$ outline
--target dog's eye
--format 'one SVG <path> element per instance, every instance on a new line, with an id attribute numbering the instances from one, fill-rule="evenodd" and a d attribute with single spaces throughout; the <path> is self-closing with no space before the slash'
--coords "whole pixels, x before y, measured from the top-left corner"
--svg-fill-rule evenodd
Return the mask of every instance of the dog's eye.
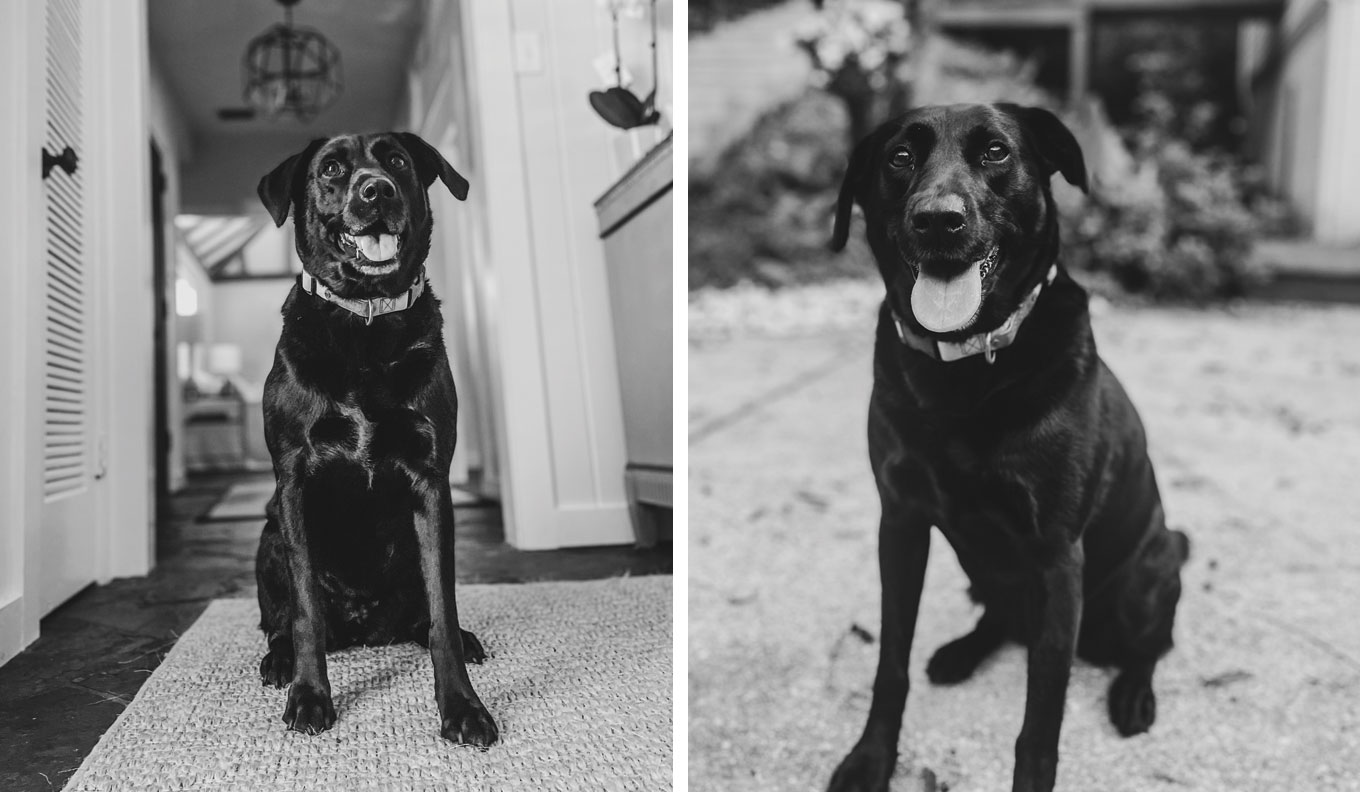
<path id="1" fill-rule="evenodd" d="M 1004 161 L 1009 156 L 1010 152 L 1009 148 L 1004 144 L 999 141 L 992 141 L 985 150 L 983 156 L 983 161 L 988 162 L 995 163 Z"/>
<path id="2" fill-rule="evenodd" d="M 344 168 L 341 164 L 334 160 L 326 160 L 321 167 L 321 175 L 327 178 L 335 178 L 341 176 L 344 172 Z"/>
<path id="3" fill-rule="evenodd" d="M 408 164 L 407 160 L 403 155 L 393 153 L 388 159 L 388 163 L 392 168 L 400 170 L 406 168 Z"/>
<path id="4" fill-rule="evenodd" d="M 914 157 L 911 151 L 906 148 L 899 148 L 890 156 L 890 165 L 895 168 L 908 168 L 914 166 Z"/>

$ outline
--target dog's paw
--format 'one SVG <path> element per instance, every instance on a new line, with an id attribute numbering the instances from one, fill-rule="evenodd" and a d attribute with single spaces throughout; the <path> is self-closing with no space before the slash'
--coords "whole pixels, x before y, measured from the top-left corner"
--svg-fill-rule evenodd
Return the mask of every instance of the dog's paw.
<path id="1" fill-rule="evenodd" d="M 983 651 L 971 634 L 950 642 L 940 647 L 929 660 L 926 671 L 930 682 L 937 685 L 950 685 L 960 683 L 971 677 L 990 652 Z"/>
<path id="2" fill-rule="evenodd" d="M 294 673 L 294 652 L 290 641 L 273 641 L 260 663 L 260 673 L 263 685 L 279 688 L 283 688 L 292 681 Z"/>
<path id="3" fill-rule="evenodd" d="M 465 703 L 461 708 L 442 721 L 441 737 L 456 744 L 486 748 L 497 742 L 499 738 L 498 728 L 489 712 L 480 704 Z"/>
<path id="4" fill-rule="evenodd" d="M 1129 671 L 1121 671 L 1111 685 L 1108 694 L 1108 708 L 1111 721 L 1121 736 L 1128 737 L 1147 732 L 1156 719 L 1156 699 L 1149 677 L 1144 673 Z"/>
<path id="5" fill-rule="evenodd" d="M 485 662 L 489 656 L 478 638 L 472 632 L 465 630 L 460 630 L 465 663 L 480 664 Z"/>
<path id="6" fill-rule="evenodd" d="M 833 774 L 827 788 L 827 792 L 888 792 L 888 784 L 896 763 L 896 752 L 885 751 L 857 745 L 842 761 Z"/>
<path id="7" fill-rule="evenodd" d="M 289 729 L 312 735 L 318 734 L 331 728 L 337 719 L 330 695 L 305 684 L 295 684 L 290 688 L 283 718 Z"/>

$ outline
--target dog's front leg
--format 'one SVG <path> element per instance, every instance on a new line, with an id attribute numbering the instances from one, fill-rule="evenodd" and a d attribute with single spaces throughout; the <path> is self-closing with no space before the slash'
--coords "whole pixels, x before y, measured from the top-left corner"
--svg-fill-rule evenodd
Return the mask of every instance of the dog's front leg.
<path id="1" fill-rule="evenodd" d="M 486 747 L 498 741 L 498 727 L 472 687 L 466 668 L 467 657 L 458 618 L 455 596 L 454 523 L 452 500 L 446 475 L 432 474 L 422 481 L 422 503 L 415 515 L 415 528 L 420 548 L 421 567 L 429 605 L 430 621 L 429 647 L 434 671 L 436 699 L 441 718 L 441 736 L 455 743 Z"/>
<path id="2" fill-rule="evenodd" d="M 1027 697 L 1023 725 L 1016 744 L 1013 792 L 1051 792 L 1055 784 L 1059 738 L 1069 680 L 1077 642 L 1082 608 L 1082 579 L 1084 556 L 1081 544 L 1077 541 L 1069 547 L 1063 557 L 1044 571 L 1031 587 L 1027 616 L 1029 640 Z"/>
<path id="3" fill-rule="evenodd" d="M 314 571 L 306 528 L 303 522 L 301 482 L 294 479 L 281 482 L 279 503 L 280 527 L 286 542 L 290 573 L 292 637 L 294 648 L 294 678 L 289 690 L 283 719 L 291 729 L 311 734 L 317 734 L 330 728 L 336 720 L 327 673 L 325 657 L 325 623 L 319 588 Z"/>
<path id="4" fill-rule="evenodd" d="M 868 718 L 862 736 L 833 774 L 827 792 L 886 792 L 897 758 L 897 745 L 909 687 L 908 666 L 928 556 L 931 525 L 925 516 L 892 514 L 886 505 L 879 533 L 879 563 L 882 588 L 880 653 Z"/>

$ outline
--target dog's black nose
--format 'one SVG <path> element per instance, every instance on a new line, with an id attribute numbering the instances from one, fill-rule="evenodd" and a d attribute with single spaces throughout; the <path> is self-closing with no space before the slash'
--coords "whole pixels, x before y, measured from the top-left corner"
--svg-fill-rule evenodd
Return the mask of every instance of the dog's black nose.
<path id="1" fill-rule="evenodd" d="M 392 199 L 396 197 L 396 190 L 394 185 L 390 180 L 380 177 L 373 177 L 360 187 L 360 197 L 365 201 L 370 203 L 382 198 Z"/>
<path id="2" fill-rule="evenodd" d="M 950 193 L 934 195 L 919 201 L 912 207 L 909 220 L 912 230 L 918 235 L 930 240 L 943 242 L 963 231 L 966 225 L 965 203 L 962 197 L 957 194 Z"/>
<path id="3" fill-rule="evenodd" d="M 941 237 L 961 232 L 965 227 L 965 217 L 962 212 L 947 210 L 918 210 L 911 215 L 911 223 L 913 230 L 920 234 L 928 234 Z"/>

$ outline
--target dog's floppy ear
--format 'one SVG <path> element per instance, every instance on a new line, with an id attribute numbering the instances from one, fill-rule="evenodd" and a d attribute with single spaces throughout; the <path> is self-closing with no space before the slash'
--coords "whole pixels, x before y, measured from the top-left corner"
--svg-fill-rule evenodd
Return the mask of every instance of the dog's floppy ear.
<path id="1" fill-rule="evenodd" d="M 835 220 L 830 248 L 834 251 L 842 251 L 848 240 L 852 210 L 862 183 L 869 169 L 875 152 L 879 146 L 878 135 L 876 131 L 859 142 L 852 153 L 841 185 L 836 207 Z"/>
<path id="2" fill-rule="evenodd" d="M 257 187 L 257 194 L 275 222 L 276 226 L 282 226 L 287 218 L 293 198 L 301 192 L 308 166 L 313 156 L 325 142 L 326 138 L 319 138 L 311 141 L 304 150 L 286 159 L 261 179 Z"/>
<path id="3" fill-rule="evenodd" d="M 440 179 L 454 196 L 459 200 L 466 200 L 469 189 L 469 182 L 452 167 L 438 151 L 417 135 L 403 131 L 396 136 L 412 157 L 422 185 L 428 189 L 433 183 L 436 177 Z"/>
<path id="4" fill-rule="evenodd" d="M 1058 117 L 1046 109 L 1008 104 L 999 104 L 1000 108 L 1014 117 L 1021 123 L 1047 168 L 1046 175 L 1050 176 L 1055 172 L 1060 172 L 1069 183 L 1079 188 L 1084 192 L 1088 192 L 1087 172 L 1082 151 L 1074 135 Z"/>

